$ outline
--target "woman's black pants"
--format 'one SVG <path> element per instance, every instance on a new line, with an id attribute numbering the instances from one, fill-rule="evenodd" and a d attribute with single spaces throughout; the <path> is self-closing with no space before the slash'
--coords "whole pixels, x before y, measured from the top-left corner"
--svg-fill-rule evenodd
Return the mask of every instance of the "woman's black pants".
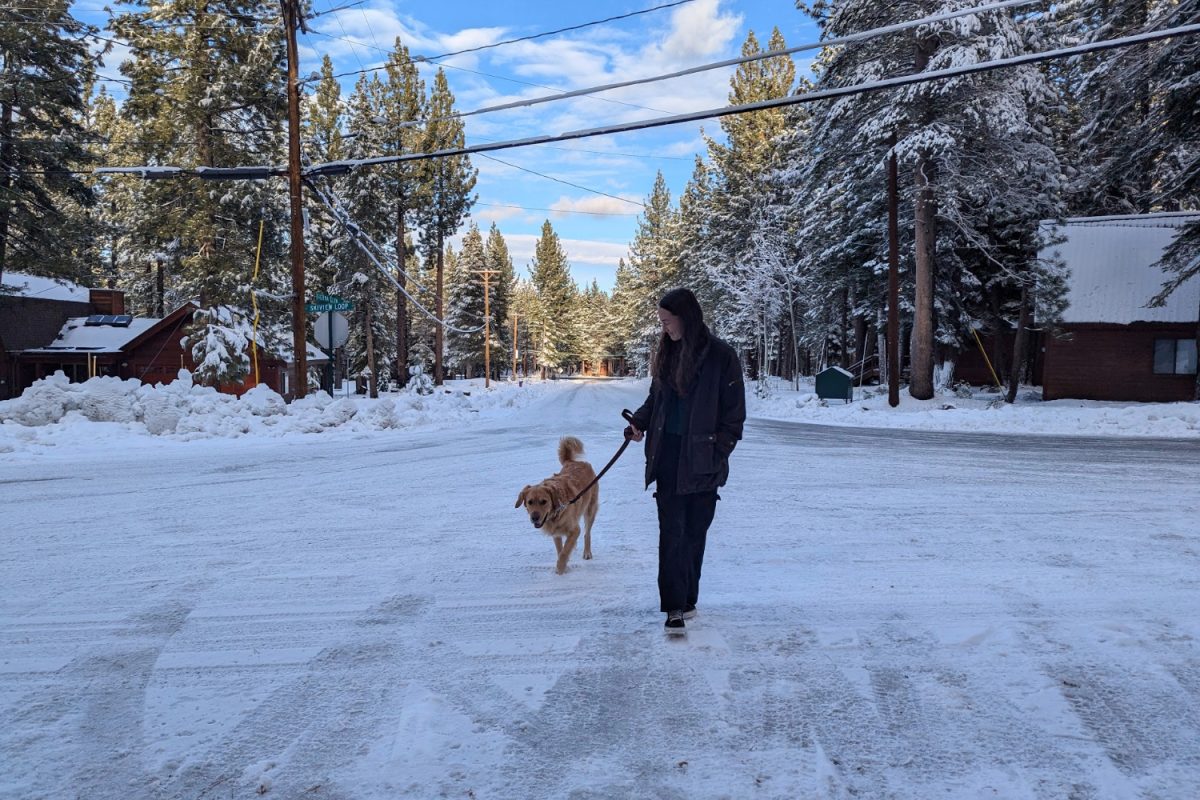
<path id="1" fill-rule="evenodd" d="M 707 533 L 714 516 L 718 496 L 716 491 L 682 494 L 675 493 L 680 442 L 679 437 L 667 435 L 664 440 L 656 478 L 656 499 L 660 532 L 658 581 L 661 611 L 683 610 L 696 605 Z"/>
<path id="2" fill-rule="evenodd" d="M 667 494 L 660 490 L 656 494 L 660 532 L 658 581 L 661 610 L 665 612 L 693 607 L 697 602 L 707 531 L 713 519 L 718 498 L 716 491 L 687 494 Z"/>

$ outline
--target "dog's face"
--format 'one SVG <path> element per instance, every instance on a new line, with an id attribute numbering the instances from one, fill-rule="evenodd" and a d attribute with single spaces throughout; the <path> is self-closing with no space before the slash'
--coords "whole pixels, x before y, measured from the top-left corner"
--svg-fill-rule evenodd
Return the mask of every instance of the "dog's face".
<path id="1" fill-rule="evenodd" d="M 524 504 L 531 521 L 535 528 L 541 528 L 558 504 L 557 493 L 550 487 L 543 484 L 535 486 L 527 486 L 523 488 L 518 497 L 514 507 L 519 507 Z"/>

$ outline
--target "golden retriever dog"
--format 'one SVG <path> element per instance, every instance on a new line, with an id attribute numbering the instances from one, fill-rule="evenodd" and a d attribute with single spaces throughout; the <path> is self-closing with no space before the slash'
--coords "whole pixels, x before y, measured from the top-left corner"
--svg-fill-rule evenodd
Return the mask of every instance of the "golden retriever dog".
<path id="1" fill-rule="evenodd" d="M 521 490 L 514 507 L 524 506 L 534 527 L 553 537 L 557 553 L 556 573 L 562 574 L 566 571 L 568 559 L 575 546 L 583 524 L 584 536 L 583 560 L 591 560 L 591 530 L 599 508 L 598 484 L 591 486 L 573 505 L 567 505 L 596 475 L 590 463 L 577 458 L 583 451 L 583 444 L 575 437 L 568 436 L 561 439 L 558 446 L 558 457 L 562 467 L 559 472 L 535 485 L 527 485 Z"/>

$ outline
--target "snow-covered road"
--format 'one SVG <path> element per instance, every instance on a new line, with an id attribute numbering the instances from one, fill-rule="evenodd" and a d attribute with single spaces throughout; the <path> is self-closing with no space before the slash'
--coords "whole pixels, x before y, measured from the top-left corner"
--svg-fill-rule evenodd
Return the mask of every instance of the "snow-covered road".
<path id="1" fill-rule="evenodd" d="M 663 637 L 655 585 L 656 533 L 652 495 L 641 490 L 641 453 L 632 448 L 603 481 L 592 559 L 555 576 L 552 544 L 512 505 L 521 486 L 553 473 L 558 436 L 579 435 L 598 468 L 620 444 L 620 409 L 642 401 L 637 384 L 564 383 L 531 405 L 439 430 L 357 432 L 184 442 L 131 436 L 124 447 L 10 454 L 0 460 L 0 798 L 352 798 L 1149 798 L 1193 800 L 1200 785 L 1200 442 L 1027 437 L 831 428 L 751 419 L 710 535 L 698 617 L 682 643 Z"/>

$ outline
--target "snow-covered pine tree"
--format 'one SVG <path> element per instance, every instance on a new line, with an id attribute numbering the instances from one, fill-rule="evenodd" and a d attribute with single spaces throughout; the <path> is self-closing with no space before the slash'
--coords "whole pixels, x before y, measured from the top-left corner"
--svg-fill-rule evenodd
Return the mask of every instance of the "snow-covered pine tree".
<path id="1" fill-rule="evenodd" d="M 609 351 L 609 344 L 612 338 L 609 325 L 609 298 L 599 287 L 598 282 L 594 279 L 590 285 L 577 296 L 578 317 L 580 321 L 580 351 L 581 369 L 584 373 L 599 374 L 601 364 Z"/>
<path id="2" fill-rule="evenodd" d="M 121 114 L 139 130 L 141 163 L 195 167 L 277 162 L 283 151 L 282 121 L 286 118 L 283 63 L 284 51 L 278 5 L 264 0 L 227 0 L 218 7 L 207 0 L 131 0 L 123 5 L 133 9 L 112 17 L 112 29 L 129 44 L 131 57 L 120 66 L 132 83 Z M 172 244 L 179 260 L 168 276 L 175 288 L 200 301 L 202 306 L 243 303 L 255 250 L 260 219 L 280 216 L 277 188 L 263 181 L 205 181 L 192 177 L 146 184 L 123 211 L 128 226 L 155 251 Z M 281 245 L 271 242 L 264 268 L 283 268 Z M 266 225 L 274 233 L 285 226 Z"/>
<path id="3" fill-rule="evenodd" d="M 324 271 L 334 279 L 328 287 L 313 285 L 313 289 L 326 288 L 355 302 L 355 308 L 347 313 L 350 332 L 345 346 L 351 375 L 371 374 L 373 387 L 380 375 L 391 375 L 394 355 L 391 292 L 380 289 L 388 280 L 347 229 L 339 225 L 334 231 L 330 255 Z M 362 236 L 376 243 L 383 241 L 391 231 L 386 219 L 375 212 L 386 203 L 387 189 L 383 173 L 375 168 L 355 169 L 340 182 L 341 204 Z M 364 158 L 377 152 L 382 132 L 376 113 L 384 87 L 378 76 L 361 76 L 347 104 L 347 135 L 344 146 L 347 158 Z"/>
<path id="4" fill-rule="evenodd" d="M 1056 213 L 1059 167 L 1042 108 L 1055 105 L 1043 73 L 1034 68 L 1016 68 L 1003 72 L 953 78 L 891 91 L 851 96 L 831 103 L 825 114 L 815 113 L 809 152 L 838 152 L 838 157 L 862 150 L 880 166 L 893 136 L 911 194 L 909 206 L 914 221 L 912 370 L 911 395 L 923 399 L 933 395 L 935 344 L 944 364 L 943 376 L 951 375 L 954 354 L 980 319 L 994 317 L 995 302 L 987 293 L 1007 286 L 1011 298 L 1035 273 L 1038 221 Z M 897 74 L 981 62 L 1024 52 L 1026 44 L 1017 20 L 1006 12 L 993 12 L 929 24 L 911 32 L 842 47 L 823 56 L 820 86 L 860 83 Z M 812 4 L 825 35 L 834 36 L 949 10 L 955 3 L 938 0 L 881 5 L 860 0 L 837 0 Z M 882 197 L 884 184 L 876 169 L 859 167 L 857 173 L 835 169 L 844 179 L 836 184 L 853 209 L 864 196 Z M 999 216 L 1016 218 L 1025 234 L 1019 256 L 999 252 L 999 242 L 987 234 Z M 1047 309 L 1053 308 L 1054 280 L 1038 288 Z M 1002 242 L 1012 242 L 1012 225 L 1006 221 Z M 1005 312 L 1015 325 L 1016 305 Z"/>
<path id="5" fill-rule="evenodd" d="M 646 376 L 649 362 L 644 353 L 639 359 L 628 345 L 635 340 L 635 322 L 642 299 L 642 294 L 639 290 L 636 276 L 623 257 L 618 262 L 614 288 L 609 308 L 609 317 L 614 339 L 612 351 L 613 355 L 624 360 L 627 369 L 640 376 Z"/>
<path id="6" fill-rule="evenodd" d="M 447 331 L 447 357 L 451 368 L 470 378 L 482 375 L 484 363 L 484 330 L 474 330 L 484 324 L 484 282 L 481 272 L 487 265 L 483 238 L 476 224 L 472 221 L 462 240 L 461 247 L 456 259 L 455 269 L 448 286 L 447 322 L 457 330 Z"/>
<path id="7" fill-rule="evenodd" d="M 437 259 L 435 315 L 444 319 L 445 266 L 441 258 L 446 240 L 458 230 L 474 202 L 473 190 L 477 172 L 466 155 L 436 158 L 429 161 L 427 182 L 428 200 L 419 211 L 423 248 Z M 427 152 L 463 146 L 464 130 L 461 119 L 454 117 L 454 98 L 443 71 L 438 69 L 428 101 L 428 116 L 421 148 Z M 443 382 L 443 330 L 439 325 L 435 330 L 435 359 L 433 376 L 436 386 Z"/>
<path id="8" fill-rule="evenodd" d="M 321 163 L 345 158 L 344 111 L 340 85 L 335 78 L 331 59 L 326 55 L 322 61 L 319 81 L 313 93 L 302 97 L 303 155 L 309 163 Z M 304 210 L 306 215 L 305 242 L 306 284 L 321 290 L 328 290 L 337 279 L 337 261 L 334 257 L 335 242 L 345 234 L 334 216 L 312 192 L 304 192 Z M 336 195 L 345 187 L 345 180 L 323 179 L 322 188 Z"/>
<path id="9" fill-rule="evenodd" d="M 378 115 L 383 126 L 380 155 L 393 155 L 416 152 L 423 146 L 421 124 L 425 119 L 426 100 L 424 84 L 407 48 L 397 36 L 386 69 L 386 78 Z M 397 267 L 395 278 L 404 290 L 408 289 L 407 269 L 403 268 L 411 256 L 411 241 L 417 210 L 428 201 L 429 163 L 424 161 L 394 163 L 381 167 L 391 202 L 394 231 L 389 238 L 396 253 Z M 393 348 L 397 355 L 394 366 L 394 377 L 401 386 L 408 380 L 409 339 L 411 327 L 409 302 L 400 288 L 395 290 L 395 325 Z"/>
<path id="10" fill-rule="evenodd" d="M 84 143 L 85 85 L 94 73 L 96 58 L 89 52 L 87 34 L 95 30 L 72 17 L 67 0 L 44 0 L 38 3 L 6 4 L 0 8 L 0 222 L 0 283 L 6 271 L 28 271 L 36 274 L 84 279 L 79 266 L 60 256 L 62 241 L 77 241 L 81 217 L 77 210 L 89 208 L 95 200 L 90 186 L 72 171 L 89 166 L 95 160 Z"/>
<path id="11" fill-rule="evenodd" d="M 221 384 L 241 382 L 251 369 L 250 356 L 251 324 L 241 311 L 228 306 L 213 306 L 196 310 L 184 341 L 184 347 L 189 350 L 195 365 L 193 379 L 196 383 L 215 387 Z"/>
<path id="12" fill-rule="evenodd" d="M 788 114 L 780 108 L 720 118 L 726 142 L 708 138 L 708 148 L 711 165 L 711 188 L 708 194 L 707 244 L 704 262 L 713 285 L 727 287 L 735 283 L 720 277 L 720 273 L 754 257 L 747 249 L 755 220 L 762 220 L 762 212 L 754 210 L 762 203 L 762 176 L 771 158 L 773 140 L 789 127 Z M 788 55 L 740 64 L 730 80 L 730 104 L 742 104 L 788 96 L 795 83 L 795 65 Z M 736 343 L 746 343 L 760 339 L 763 321 L 757 317 L 737 326 L 738 313 L 724 306 L 724 298 L 718 293 L 714 319 L 720 321 L 721 332 Z M 785 49 L 787 44 L 779 30 L 775 27 L 765 49 L 752 30 L 741 48 L 743 57 Z"/>
<path id="13" fill-rule="evenodd" d="M 534 320 L 541 338 L 535 344 L 540 365 L 555 369 L 565 369 L 570 365 L 578 362 L 579 340 L 578 326 L 573 314 L 577 289 L 571 277 L 567 256 L 550 222 L 545 220 L 536 246 L 531 269 L 532 281 L 539 298 L 538 317 Z"/>
<path id="14" fill-rule="evenodd" d="M 485 243 L 485 261 L 488 269 L 495 270 L 498 274 L 492 277 L 492 294 L 490 304 L 491 317 L 493 377 L 497 377 L 507 369 L 511 369 L 511 360 L 513 341 L 511 322 L 511 304 L 516 282 L 515 269 L 506 242 L 497 225 L 493 221 Z"/>
<path id="15" fill-rule="evenodd" d="M 678 212 L 673 208 L 669 190 L 661 171 L 656 174 L 655 182 L 638 220 L 638 226 L 629 250 L 629 268 L 633 281 L 631 286 L 622 287 L 622 303 L 631 306 L 622 310 L 629 321 L 628 337 L 625 342 L 626 350 L 637 364 L 649 363 L 652 351 L 661 336 L 661 324 L 656 313 L 658 299 L 669 290 L 678 286 L 681 272 L 679 253 L 681 232 Z"/>
<path id="16" fill-rule="evenodd" d="M 537 358 L 538 348 L 537 344 L 540 339 L 542 313 L 540 307 L 540 299 L 532 281 L 518 278 L 514 284 L 511 303 L 512 312 L 517 318 L 517 329 L 516 354 L 518 375 L 527 377 L 535 372 L 539 366 Z"/>

